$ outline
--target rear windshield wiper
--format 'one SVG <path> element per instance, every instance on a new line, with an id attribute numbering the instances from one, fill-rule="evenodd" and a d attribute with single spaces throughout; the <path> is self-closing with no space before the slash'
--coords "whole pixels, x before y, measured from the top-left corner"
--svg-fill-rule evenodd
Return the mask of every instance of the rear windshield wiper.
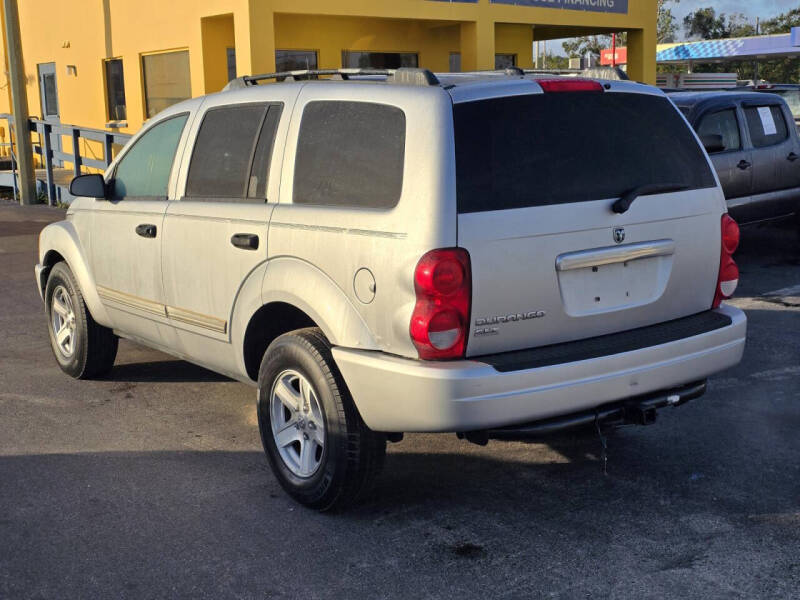
<path id="1" fill-rule="evenodd" d="M 651 183 L 638 186 L 624 193 L 612 206 L 613 212 L 620 214 L 625 213 L 639 196 L 662 193 L 686 190 L 690 187 L 686 184 L 674 183 Z"/>

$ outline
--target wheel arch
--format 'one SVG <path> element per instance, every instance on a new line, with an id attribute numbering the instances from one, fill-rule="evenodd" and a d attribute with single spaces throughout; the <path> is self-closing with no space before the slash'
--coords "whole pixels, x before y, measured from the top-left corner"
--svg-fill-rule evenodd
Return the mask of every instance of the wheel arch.
<path id="1" fill-rule="evenodd" d="M 85 303 L 95 321 L 106 326 L 111 322 L 97 292 L 94 280 L 91 274 L 88 261 L 81 246 L 79 237 L 73 225 L 68 221 L 61 221 L 49 225 L 42 230 L 39 240 L 39 263 L 43 266 L 38 283 L 42 292 L 43 297 L 49 273 L 53 266 L 59 262 L 65 262 L 72 272 L 79 287 Z"/>
<path id="2" fill-rule="evenodd" d="M 249 378 L 256 380 L 262 356 L 271 341 L 280 335 L 304 327 L 319 327 L 332 345 L 363 349 L 377 349 L 378 345 L 363 319 L 344 292 L 323 272 L 309 263 L 295 258 L 281 257 L 269 261 L 265 266 L 260 288 L 260 302 L 255 306 L 252 293 L 246 294 L 251 299 L 240 304 L 247 309 L 240 312 L 248 315 L 246 321 L 240 318 L 234 319 L 234 341 L 241 350 L 240 355 L 242 370 Z M 254 277 L 244 286 L 252 289 Z"/>

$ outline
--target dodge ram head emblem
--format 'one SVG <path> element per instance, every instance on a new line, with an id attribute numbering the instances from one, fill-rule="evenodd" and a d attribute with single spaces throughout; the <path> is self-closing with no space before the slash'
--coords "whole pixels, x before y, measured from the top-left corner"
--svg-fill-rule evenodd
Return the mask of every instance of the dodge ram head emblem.
<path id="1" fill-rule="evenodd" d="M 625 239 L 625 231 L 623 227 L 618 227 L 613 229 L 613 238 L 616 243 L 622 243 Z"/>

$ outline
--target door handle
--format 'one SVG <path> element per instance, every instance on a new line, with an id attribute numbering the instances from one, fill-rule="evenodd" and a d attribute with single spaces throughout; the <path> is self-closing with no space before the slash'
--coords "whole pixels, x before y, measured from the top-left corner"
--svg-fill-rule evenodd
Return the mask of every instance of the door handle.
<path id="1" fill-rule="evenodd" d="M 156 225 L 150 224 L 141 224 L 136 227 L 135 231 L 139 236 L 147 238 L 155 238 L 157 234 L 157 229 Z"/>
<path id="2" fill-rule="evenodd" d="M 787 160 L 792 161 L 792 162 L 800 158 L 800 156 L 794 152 L 790 152 L 787 157 Z"/>
<path id="3" fill-rule="evenodd" d="M 259 238 L 256 234 L 238 233 L 231 236 L 231 244 L 237 248 L 249 250 L 257 250 L 259 246 Z"/>
<path id="4" fill-rule="evenodd" d="M 738 169 L 744 170 L 750 167 L 751 163 L 746 160 L 742 159 L 742 161 L 741 159 L 737 165 Z"/>

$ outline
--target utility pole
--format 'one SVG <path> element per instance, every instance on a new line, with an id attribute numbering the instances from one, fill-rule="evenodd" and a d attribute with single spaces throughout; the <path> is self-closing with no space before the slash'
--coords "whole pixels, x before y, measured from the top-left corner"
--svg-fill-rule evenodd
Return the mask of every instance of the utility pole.
<path id="1" fill-rule="evenodd" d="M 29 126 L 29 117 L 27 101 L 26 80 L 23 62 L 17 0 L 3 0 L 3 4 L 5 16 L 5 31 L 7 43 L 7 56 L 9 71 L 8 79 L 11 91 L 15 133 L 16 160 L 19 177 L 19 186 L 21 194 L 20 204 L 34 204 L 37 199 L 32 147 Z"/>
<path id="2" fill-rule="evenodd" d="M 755 58 L 754 63 L 754 75 L 753 77 L 754 81 L 754 85 L 758 85 L 759 81 L 759 65 L 758 58 Z M 760 33 L 760 21 L 759 17 L 756 17 L 756 22 L 755 31 L 757 37 Z"/>
<path id="3" fill-rule="evenodd" d="M 616 33 L 612 33 L 612 47 L 611 64 L 612 68 L 617 66 L 616 65 Z"/>

